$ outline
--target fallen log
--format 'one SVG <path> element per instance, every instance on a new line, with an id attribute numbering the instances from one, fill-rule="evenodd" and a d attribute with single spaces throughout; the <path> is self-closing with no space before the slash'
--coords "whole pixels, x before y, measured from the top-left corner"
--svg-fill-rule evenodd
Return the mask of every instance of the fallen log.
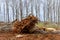
<path id="1" fill-rule="evenodd" d="M 29 31 L 34 28 L 36 23 L 38 22 L 38 20 L 35 16 L 31 15 L 30 15 L 24 19 L 20 21 L 16 20 L 13 24 L 13 31 L 17 33 L 31 33 L 33 31 Z"/>

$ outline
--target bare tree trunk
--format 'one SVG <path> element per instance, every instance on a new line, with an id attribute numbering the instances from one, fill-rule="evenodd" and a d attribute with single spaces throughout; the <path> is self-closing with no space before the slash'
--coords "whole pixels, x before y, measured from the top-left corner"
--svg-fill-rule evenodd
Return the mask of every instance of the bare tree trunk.
<path id="1" fill-rule="evenodd" d="M 6 13 L 8 24 L 9 22 L 9 11 L 8 4 L 8 0 L 6 0 Z"/>
<path id="2" fill-rule="evenodd" d="M 31 10 L 33 16 L 33 0 L 31 0 Z"/>
<path id="3" fill-rule="evenodd" d="M 59 6 L 60 2 L 58 2 L 58 23 L 60 23 L 60 4 Z M 59 0 L 59 1 L 60 1 L 60 0 Z"/>
<path id="4" fill-rule="evenodd" d="M 51 11 L 51 0 L 47 0 L 47 18 L 49 23 L 51 21 L 50 17 Z"/>
<path id="5" fill-rule="evenodd" d="M 44 15 L 44 23 L 45 21 L 45 2 L 43 7 Z"/>
<path id="6" fill-rule="evenodd" d="M 53 5 L 54 15 L 54 23 L 55 21 L 55 0 Z"/>
<path id="7" fill-rule="evenodd" d="M 17 6 L 16 9 L 16 19 L 18 19 L 18 15 Z"/>
<path id="8" fill-rule="evenodd" d="M 27 1 L 29 0 L 26 0 L 26 5 L 25 3 L 26 7 L 26 16 L 28 16 L 28 5 Z"/>
<path id="9" fill-rule="evenodd" d="M 38 19 L 40 22 L 40 0 L 37 0 L 37 11 Z"/>
<path id="10" fill-rule="evenodd" d="M 38 19 L 40 22 L 40 5 L 39 3 L 38 10 L 38 17 L 39 15 Z"/>
<path id="11" fill-rule="evenodd" d="M 1 12 L 1 3 L 0 5 L 0 14 Z"/>
<path id="12" fill-rule="evenodd" d="M 38 19 L 38 9 L 37 0 L 34 1 L 36 2 L 35 7 L 36 16 Z"/>
<path id="13" fill-rule="evenodd" d="M 15 7 L 14 2 L 16 0 L 12 0 L 12 6 L 11 6 L 13 13 L 13 21 L 14 19 L 14 14 L 15 16 L 14 9 L 15 8 L 14 5 Z"/>
<path id="14" fill-rule="evenodd" d="M 22 21 L 22 0 L 20 0 L 20 15 Z"/>
<path id="15" fill-rule="evenodd" d="M 4 5 L 4 22 L 5 20 L 5 3 Z"/>
<path id="16" fill-rule="evenodd" d="M 47 19 L 49 22 L 49 1 L 47 0 Z"/>

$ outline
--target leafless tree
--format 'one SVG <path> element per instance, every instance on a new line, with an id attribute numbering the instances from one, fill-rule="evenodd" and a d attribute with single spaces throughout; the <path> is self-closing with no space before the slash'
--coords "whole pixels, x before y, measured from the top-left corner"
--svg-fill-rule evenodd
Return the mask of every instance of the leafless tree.
<path id="1" fill-rule="evenodd" d="M 5 20 L 5 4 L 3 5 L 4 7 L 3 6 L 4 11 L 4 22 Z"/>
<path id="2" fill-rule="evenodd" d="M 6 2 L 6 15 L 7 21 L 9 24 L 9 7 L 8 2 L 10 1 L 6 0 L 5 0 Z"/>
<path id="3" fill-rule="evenodd" d="M 12 5 L 10 5 L 12 9 L 13 15 L 13 21 L 15 16 L 15 11 L 14 13 L 15 9 L 14 11 L 15 5 L 14 4 L 15 0 L 10 1 L 12 2 Z"/>
<path id="4" fill-rule="evenodd" d="M 20 0 L 20 15 L 22 21 L 22 0 Z"/>

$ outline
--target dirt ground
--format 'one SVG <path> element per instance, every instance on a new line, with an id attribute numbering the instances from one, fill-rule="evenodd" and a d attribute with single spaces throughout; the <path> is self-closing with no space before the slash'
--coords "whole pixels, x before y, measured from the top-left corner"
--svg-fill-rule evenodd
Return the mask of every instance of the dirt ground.
<path id="1" fill-rule="evenodd" d="M 60 40 L 60 34 L 23 34 L 26 36 L 20 37 L 16 37 L 16 35 L 11 33 L 0 33 L 0 40 Z"/>
<path id="2" fill-rule="evenodd" d="M 20 35 L 24 35 L 26 36 L 20 37 L 16 37 L 16 34 L 14 33 L 1 33 L 0 31 L 0 40 L 60 40 L 60 34 L 22 34 Z"/>

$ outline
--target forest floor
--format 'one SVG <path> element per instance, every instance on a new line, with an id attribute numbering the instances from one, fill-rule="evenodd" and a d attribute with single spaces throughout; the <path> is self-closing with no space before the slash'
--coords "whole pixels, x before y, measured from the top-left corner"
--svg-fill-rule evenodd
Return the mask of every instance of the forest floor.
<path id="1" fill-rule="evenodd" d="M 24 34 L 25 36 L 20 37 L 16 37 L 16 35 L 11 33 L 0 33 L 0 40 L 60 40 L 60 34 Z M 23 35 L 22 33 L 21 35 Z"/>
<path id="2" fill-rule="evenodd" d="M 16 34 L 12 33 L 0 33 L 0 40 L 60 40 L 60 34 L 19 34 L 21 35 L 25 35 L 21 37 L 16 37 Z M 47 24 L 47 25 L 43 23 L 39 23 L 38 26 L 41 27 L 45 27 L 43 26 L 47 27 L 51 27 L 55 28 L 60 29 L 58 26 L 59 25 L 51 24 Z"/>

